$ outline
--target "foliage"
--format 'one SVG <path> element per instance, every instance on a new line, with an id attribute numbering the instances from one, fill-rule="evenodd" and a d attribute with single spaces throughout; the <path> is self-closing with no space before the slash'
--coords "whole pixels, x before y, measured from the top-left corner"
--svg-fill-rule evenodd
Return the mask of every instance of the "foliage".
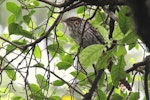
<path id="1" fill-rule="evenodd" d="M 18 2 L 15 0 L 13 1 L 5 1 L 1 4 L 5 4 L 8 13 L 10 14 L 7 18 L 8 33 L 2 33 L 0 37 L 0 62 L 1 66 L 0 75 L 1 77 L 0 84 L 3 84 L 3 80 L 5 80 L 5 77 L 10 80 L 5 85 L 5 89 L 4 94 L 0 94 L 1 99 L 3 100 L 6 94 L 13 93 L 12 100 L 24 100 L 28 99 L 39 100 L 79 100 L 85 97 L 90 91 L 92 87 L 96 87 L 93 95 L 92 100 L 104 100 L 108 99 L 115 100 L 125 100 L 127 97 L 130 100 L 135 100 L 140 99 L 139 92 L 131 92 L 131 94 L 127 92 L 129 90 L 123 91 L 122 86 L 126 87 L 124 83 L 120 83 L 120 81 L 125 79 L 130 84 L 134 83 L 134 77 L 125 70 L 126 64 L 125 57 L 128 52 L 133 49 L 137 48 L 138 44 L 138 37 L 136 34 L 133 22 L 132 21 L 132 15 L 128 14 L 131 12 L 128 6 L 125 5 L 123 6 L 118 5 L 117 8 L 119 8 L 115 12 L 110 9 L 108 5 L 104 7 L 88 6 L 86 5 L 74 6 L 79 4 L 77 3 L 71 5 L 66 3 L 67 6 L 63 6 L 51 3 L 51 1 L 41 0 L 18 0 Z M 75 44 L 75 43 L 70 37 L 66 37 L 65 34 L 66 32 L 62 25 L 61 19 L 63 14 L 68 11 L 76 8 L 75 12 L 77 16 L 88 20 L 103 36 L 106 42 L 106 45 L 98 44 L 94 44 L 89 46 L 85 48 L 81 48 Z M 24 84 L 20 86 L 25 90 L 21 92 L 26 95 L 18 94 L 18 90 L 19 84 Z M 104 70 L 100 78 L 97 83 L 96 83 L 98 74 L 100 70 Z M 112 21 L 116 22 L 113 24 L 114 30 L 110 24 L 111 20 Z M 37 20 L 42 20 L 42 23 L 37 22 L 34 18 L 36 16 Z M 47 19 L 46 21 L 37 17 L 41 16 Z M 41 15 L 37 15 L 40 11 Z M 113 12 L 113 16 L 109 13 Z M 14 84 L 18 86 L 13 87 Z M 114 15 L 117 19 L 113 18 Z M 114 32 L 110 32 L 111 29 Z M 45 10 L 42 12 L 43 8 Z M 97 84 L 95 86 L 92 84 Z"/>

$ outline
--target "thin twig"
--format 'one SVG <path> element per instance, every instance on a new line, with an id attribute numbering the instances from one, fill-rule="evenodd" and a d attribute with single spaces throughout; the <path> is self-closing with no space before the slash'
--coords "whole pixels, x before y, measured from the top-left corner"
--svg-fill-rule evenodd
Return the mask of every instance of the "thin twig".
<path id="1" fill-rule="evenodd" d="M 54 76 L 61 80 L 71 88 L 80 95 L 84 97 L 84 96 L 81 92 L 77 90 L 66 81 L 62 78 L 53 72 L 49 70 L 46 68 L 39 66 L 30 66 L 30 68 L 35 67 L 36 68 L 40 68 L 48 72 L 49 73 L 53 74 Z"/>
<path id="2" fill-rule="evenodd" d="M 45 34 L 38 39 L 31 43 L 24 46 L 25 49 L 36 44 L 40 42 L 45 38 L 48 37 L 48 36 L 54 28 L 55 26 L 56 28 L 56 26 L 60 21 L 63 15 L 63 13 L 59 15 L 53 24 L 48 30 Z"/>
<path id="3" fill-rule="evenodd" d="M 50 5 L 56 7 L 60 8 L 65 7 L 73 3 L 75 1 L 73 0 L 68 0 L 68 2 L 64 2 L 59 4 L 52 2 L 51 2 L 47 0 L 38 0 L 40 1 Z"/>
<path id="4" fill-rule="evenodd" d="M 20 49 L 23 50 L 23 46 L 20 46 L 4 38 L 0 36 L 0 40 L 1 39 L 6 42 L 14 46 L 15 47 Z"/>

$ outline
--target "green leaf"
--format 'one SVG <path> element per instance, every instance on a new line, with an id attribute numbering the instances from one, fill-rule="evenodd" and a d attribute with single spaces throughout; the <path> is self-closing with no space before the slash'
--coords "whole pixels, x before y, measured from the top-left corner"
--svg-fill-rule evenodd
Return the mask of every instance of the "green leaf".
<path id="1" fill-rule="evenodd" d="M 74 71 L 70 73 L 72 74 L 71 75 L 75 77 L 77 77 L 78 80 L 82 81 L 86 79 L 88 77 L 86 75 L 80 72 L 80 74 L 78 71 Z"/>
<path id="2" fill-rule="evenodd" d="M 103 53 L 103 55 L 99 57 L 99 58 L 96 64 L 96 68 L 99 70 L 100 69 L 106 68 L 109 64 L 109 63 L 112 58 L 114 51 L 113 49 L 105 53 Z"/>
<path id="3" fill-rule="evenodd" d="M 91 23 L 98 26 L 99 26 L 99 25 L 103 20 L 103 18 L 104 20 L 106 16 L 105 12 L 97 12 L 94 18 L 96 19 Z"/>
<path id="4" fill-rule="evenodd" d="M 4 38 L 8 40 L 12 40 L 11 39 L 9 35 L 10 34 L 4 34 L 4 32 L 1 36 Z"/>
<path id="5" fill-rule="evenodd" d="M 60 71 L 61 70 L 64 69 L 65 70 L 69 68 L 69 66 L 70 68 L 72 64 L 71 64 L 67 62 L 63 61 L 56 64 L 56 65 Z"/>
<path id="6" fill-rule="evenodd" d="M 98 84 L 100 88 L 104 86 L 105 74 L 106 73 L 102 73 L 101 77 L 99 81 L 99 84 Z"/>
<path id="7" fill-rule="evenodd" d="M 131 50 L 134 46 L 135 48 L 138 38 L 138 37 L 134 32 L 130 32 L 123 38 L 124 39 L 120 42 L 125 43 L 129 45 L 129 50 Z"/>
<path id="8" fill-rule="evenodd" d="M 98 94 L 100 95 L 96 96 L 96 100 L 107 100 L 106 95 L 103 91 L 99 89 L 98 92 Z"/>
<path id="9" fill-rule="evenodd" d="M 12 35 L 13 34 L 17 35 L 21 35 L 25 37 L 33 39 L 33 35 L 29 32 L 25 30 L 23 30 L 22 26 L 18 25 L 20 24 L 15 23 L 11 23 L 10 25 L 9 23 L 8 31 L 9 29 L 9 34 Z"/>
<path id="10" fill-rule="evenodd" d="M 77 12 L 78 14 L 82 13 L 86 11 L 86 7 L 84 6 L 80 6 L 82 7 L 78 7 Z"/>
<path id="11" fill-rule="evenodd" d="M 64 82 L 61 80 L 55 80 L 53 83 L 54 86 L 60 86 L 64 85 Z"/>
<path id="12" fill-rule="evenodd" d="M 127 78 L 129 83 L 132 83 L 133 79 L 132 81 L 132 76 L 129 74 L 127 74 Z"/>
<path id="13" fill-rule="evenodd" d="M 108 37 L 109 33 L 103 26 L 95 26 L 99 29 L 98 30 L 104 38 L 104 40 L 109 41 Z"/>
<path id="14" fill-rule="evenodd" d="M 111 100 L 124 100 L 124 98 L 120 95 L 115 93 L 114 95 L 113 93 Z"/>
<path id="15" fill-rule="evenodd" d="M 14 15 L 18 15 L 19 10 L 20 12 L 20 7 L 13 2 L 7 2 L 6 6 L 7 10 L 13 13 Z"/>
<path id="16" fill-rule="evenodd" d="M 125 7 L 121 7 L 120 11 L 119 12 L 118 18 L 119 26 L 121 30 L 125 35 L 132 26 L 133 26 L 131 18 L 128 16 L 127 15 L 129 12 L 129 8 Z"/>
<path id="17" fill-rule="evenodd" d="M 32 34 L 31 33 L 27 31 L 22 29 L 22 31 L 21 29 L 18 35 L 21 35 L 27 38 L 33 39 L 34 38 Z"/>
<path id="18" fill-rule="evenodd" d="M 58 63 L 57 63 L 56 67 L 57 66 L 59 70 L 64 69 L 65 70 L 69 68 L 69 66 L 70 68 L 73 63 L 73 59 L 71 55 L 66 55 L 62 57 L 62 61 Z"/>
<path id="19" fill-rule="evenodd" d="M 83 50 L 80 54 L 79 57 L 80 62 L 83 67 L 87 68 L 92 66 L 92 64 L 94 64 L 98 59 L 102 53 L 102 52 L 104 48 L 104 46 L 99 44 L 93 44 L 95 45 L 91 45 L 87 47 L 84 49 Z"/>
<path id="20" fill-rule="evenodd" d="M 117 65 L 113 65 L 111 71 L 111 73 L 112 81 L 115 87 L 117 87 L 119 83 L 119 81 L 126 78 L 126 72 L 124 71 L 125 63 L 126 65 L 124 58 L 124 56 L 122 56 L 118 58 L 118 64 Z"/>
<path id="21" fill-rule="evenodd" d="M 107 92 L 111 91 L 111 90 L 113 86 L 112 82 L 110 82 L 107 87 Z"/>
<path id="22" fill-rule="evenodd" d="M 6 5 L 7 10 L 14 14 L 14 16 L 19 23 L 23 22 L 22 21 L 22 14 L 21 7 L 20 7 L 13 2 L 8 2 Z M 10 20 L 9 19 L 9 21 L 10 21 Z"/>
<path id="23" fill-rule="evenodd" d="M 127 53 L 125 46 L 121 45 L 118 45 L 115 50 L 114 55 L 117 55 L 115 56 L 119 57 L 123 55 L 126 55 Z"/>
<path id="24" fill-rule="evenodd" d="M 58 96 L 52 96 L 47 100 L 60 100 L 62 99 Z"/>
<path id="25" fill-rule="evenodd" d="M 41 94 L 42 92 L 42 91 L 38 85 L 34 84 L 29 84 L 30 89 L 33 94 L 37 94 L 37 93 Z"/>
<path id="26" fill-rule="evenodd" d="M 37 82 L 41 88 L 42 89 L 48 90 L 48 87 L 49 85 L 46 80 L 45 77 L 40 74 L 37 74 L 36 76 Z"/>
<path id="27" fill-rule="evenodd" d="M 88 78 L 92 81 L 96 80 L 95 79 L 95 72 L 90 72 L 86 74 L 88 75 L 86 76 L 90 76 Z M 103 78 L 102 76 L 101 80 Z"/>
<path id="28" fill-rule="evenodd" d="M 34 84 L 29 84 L 29 86 L 31 93 L 29 96 L 32 98 L 34 99 L 32 100 L 43 100 L 44 96 L 44 94 L 42 94 L 42 90 L 41 89 L 38 85 Z"/>
<path id="29" fill-rule="evenodd" d="M 57 34 L 59 41 L 63 44 L 68 42 L 68 41 L 67 37 L 65 37 L 63 32 L 60 30 L 62 29 L 60 24 L 58 24 L 60 28 L 58 28 L 58 30 L 56 34 Z"/>
<path id="30" fill-rule="evenodd" d="M 120 29 L 119 25 L 117 23 L 116 25 L 113 32 L 113 39 L 116 40 L 120 40 L 124 38 L 124 35 Z"/>
<path id="31" fill-rule="evenodd" d="M 44 67 L 44 64 L 42 63 L 38 63 L 32 66 L 39 67 Z"/>
<path id="32" fill-rule="evenodd" d="M 5 68 L 5 72 L 6 72 L 8 77 L 14 81 L 16 80 L 16 73 L 12 67 L 11 66 L 7 66 L 6 70 Z"/>
<path id="33" fill-rule="evenodd" d="M 10 94 L 10 89 L 6 87 L 0 87 L 0 96 L 2 96 L 3 94 L 3 96 L 8 94 L 9 92 Z"/>
<path id="34" fill-rule="evenodd" d="M 62 57 L 62 61 L 63 61 L 67 62 L 71 64 L 73 63 L 73 59 L 72 55 L 68 54 L 69 55 L 66 55 Z"/>
<path id="35" fill-rule="evenodd" d="M 37 44 L 34 49 L 34 55 L 35 57 L 40 59 L 41 57 L 41 50 L 39 46 Z"/>
<path id="36" fill-rule="evenodd" d="M 15 100 L 25 100 L 25 99 L 19 96 L 14 96 L 10 99 Z"/>
<path id="37" fill-rule="evenodd" d="M 122 41 L 124 43 L 131 44 L 136 42 L 138 38 L 138 36 L 133 32 L 128 32 L 130 33 L 126 35 Z"/>
<path id="38" fill-rule="evenodd" d="M 129 100 L 139 100 L 140 99 L 140 95 L 139 92 L 131 92 L 131 96 L 130 94 Z"/>
<path id="39" fill-rule="evenodd" d="M 14 43 L 18 45 L 21 45 L 22 46 L 27 44 L 27 42 L 24 38 L 23 41 L 21 38 L 20 40 L 16 40 L 12 41 Z"/>
<path id="40" fill-rule="evenodd" d="M 13 52 L 16 48 L 14 46 L 10 45 L 8 45 L 6 49 L 6 52 L 7 54 Z"/>
<path id="41" fill-rule="evenodd" d="M 39 6 L 40 5 L 38 1 L 36 0 L 34 0 L 33 3 L 35 6 Z"/>
<path id="42" fill-rule="evenodd" d="M 29 15 L 24 15 L 23 18 L 25 23 L 29 25 L 31 19 Z"/>
<path id="43" fill-rule="evenodd" d="M 55 53 L 59 53 L 59 54 L 63 52 L 63 49 L 60 45 L 56 44 L 52 44 L 48 46 L 48 50 L 51 52 Z"/>
<path id="44" fill-rule="evenodd" d="M 16 23 L 13 23 L 9 24 L 8 30 L 9 28 L 9 32 L 10 36 L 12 34 L 18 34 L 22 31 L 22 27 L 18 24 Z"/>
<path id="45" fill-rule="evenodd" d="M 16 16 L 13 14 L 11 14 L 8 18 L 7 22 L 9 23 L 7 24 L 14 23 L 16 20 Z"/>
<path id="46" fill-rule="evenodd" d="M 37 11 L 34 10 L 32 8 L 28 15 L 31 16 Z"/>

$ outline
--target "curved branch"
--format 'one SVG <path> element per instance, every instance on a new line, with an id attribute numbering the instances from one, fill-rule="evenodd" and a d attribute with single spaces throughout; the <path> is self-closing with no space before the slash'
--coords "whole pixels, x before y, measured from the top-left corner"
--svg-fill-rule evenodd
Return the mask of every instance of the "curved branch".
<path id="1" fill-rule="evenodd" d="M 144 79 L 144 88 L 146 100 L 149 100 L 149 91 L 148 88 L 149 90 L 148 85 L 148 74 L 149 74 L 147 70 L 145 70 Z"/>
<path id="2" fill-rule="evenodd" d="M 56 25 L 57 27 L 57 25 L 60 21 L 63 15 L 63 13 L 59 15 L 52 26 L 51 26 L 45 34 L 38 39 L 31 43 L 24 46 L 22 47 L 25 49 L 31 46 L 33 46 L 37 43 L 41 42 L 44 38 L 48 37 L 48 36 L 54 28 Z"/>
<path id="3" fill-rule="evenodd" d="M 126 5 L 126 1 L 124 0 L 79 0 L 80 1 L 78 2 L 83 2 L 88 4 L 89 5 L 101 6 L 108 5 Z M 62 2 L 64 3 L 58 4 L 54 3 L 47 0 L 38 0 L 40 1 L 53 6 L 56 7 L 61 8 L 62 7 L 66 7 L 70 5 L 71 4 L 72 4 L 76 1 L 78 1 L 78 0 L 67 0 L 67 2 Z"/>
<path id="4" fill-rule="evenodd" d="M 150 55 L 145 58 L 146 66 L 145 64 L 145 69 L 144 82 L 144 88 L 145 92 L 146 100 L 149 100 L 150 98 L 149 99 L 149 94 L 148 81 L 148 76 L 150 72 Z"/>
<path id="5" fill-rule="evenodd" d="M 106 5 L 126 5 L 126 1 L 124 0 L 80 0 L 88 4 L 89 5 L 103 6 Z"/>
<path id="6" fill-rule="evenodd" d="M 138 67 L 143 66 L 147 63 L 144 61 L 142 62 L 140 62 L 133 65 L 134 66 L 126 70 L 126 73 L 129 73 L 137 69 Z"/>
<path id="7" fill-rule="evenodd" d="M 52 2 L 51 2 L 47 0 L 38 0 L 40 1 L 55 7 L 61 8 L 62 7 L 66 7 L 70 5 L 71 3 L 72 5 L 75 0 L 68 0 L 68 2 L 64 2 L 59 4 Z"/>
<path id="8" fill-rule="evenodd" d="M 110 98 L 115 88 L 115 86 L 113 86 L 110 91 L 107 97 L 107 100 L 110 100 Z"/>
<path id="9" fill-rule="evenodd" d="M 70 10 L 74 9 L 78 7 L 88 5 L 86 3 L 82 2 L 78 2 L 70 6 L 59 12 L 59 13 L 63 13 Z"/>
<path id="10" fill-rule="evenodd" d="M 133 65 L 134 66 L 126 70 L 126 73 L 129 73 L 137 69 L 138 67 L 146 65 L 146 61 L 142 61 L 144 62 L 140 62 Z M 107 100 L 109 100 L 113 92 L 115 87 L 113 86 L 110 91 L 108 95 Z"/>
<path id="11" fill-rule="evenodd" d="M 0 36 L 0 40 L 1 39 L 6 42 L 10 44 L 15 47 L 20 49 L 23 50 L 22 46 L 20 46 L 4 38 Z"/>
<path id="12" fill-rule="evenodd" d="M 70 84 L 62 78 L 55 73 L 51 71 L 46 68 L 39 66 L 29 66 L 32 68 L 36 67 L 34 68 L 40 68 L 52 74 L 59 79 L 69 86 L 71 88 L 80 95 L 83 96 L 84 96 L 81 92 L 76 89 Z"/>
<path id="13" fill-rule="evenodd" d="M 93 83 L 91 88 L 87 94 L 86 93 L 83 100 L 91 100 L 93 94 L 97 87 L 97 85 L 104 71 L 104 69 L 102 69 L 98 71 L 98 74 L 95 79 Z"/>

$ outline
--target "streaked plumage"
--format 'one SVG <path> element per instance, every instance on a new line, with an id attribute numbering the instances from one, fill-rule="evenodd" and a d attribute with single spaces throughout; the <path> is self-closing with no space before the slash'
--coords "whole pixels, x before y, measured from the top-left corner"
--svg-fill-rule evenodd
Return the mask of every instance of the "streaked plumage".
<path id="1" fill-rule="evenodd" d="M 78 45 L 80 45 L 85 48 L 86 47 L 93 44 L 105 44 L 104 40 L 102 35 L 98 33 L 94 27 L 88 22 L 87 22 L 85 20 L 78 17 L 71 17 L 67 19 L 62 22 L 65 22 L 69 31 L 69 34 Z M 85 28 L 84 25 L 85 22 L 86 22 Z M 84 29 L 84 33 L 82 33 L 83 31 L 83 27 Z"/>

